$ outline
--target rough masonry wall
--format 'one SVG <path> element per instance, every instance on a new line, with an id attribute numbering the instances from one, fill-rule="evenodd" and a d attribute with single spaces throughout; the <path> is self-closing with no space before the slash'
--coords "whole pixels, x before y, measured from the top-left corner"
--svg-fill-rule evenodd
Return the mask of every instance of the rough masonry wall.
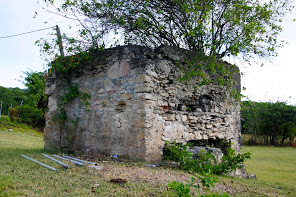
<path id="1" fill-rule="evenodd" d="M 239 151 L 240 143 L 240 115 L 239 104 L 233 104 L 229 91 L 215 84 L 200 86 L 195 87 L 200 78 L 187 84 L 179 81 L 179 77 L 183 75 L 178 66 L 185 66 L 187 59 L 195 55 L 190 52 L 180 48 L 164 46 L 154 50 L 138 46 L 126 46 L 122 47 L 111 48 L 97 54 L 92 61 L 81 69 L 72 73 L 72 82 L 79 84 L 79 91 L 87 93 L 91 96 L 89 100 L 89 112 L 79 99 L 75 99 L 70 103 L 64 106 L 67 118 L 64 124 L 58 123 L 56 117 L 59 111 L 57 104 L 62 92 L 62 84 L 53 74 L 47 79 L 46 90 L 49 101 L 48 106 L 49 110 L 46 114 L 46 127 L 44 132 L 46 149 L 63 149 L 72 148 L 86 153 L 90 151 L 106 154 L 126 155 L 134 159 L 139 159 L 147 161 L 158 161 L 162 158 L 163 147 L 166 140 L 185 143 L 190 141 L 202 145 L 224 146 L 231 143 L 235 150 Z M 240 72 L 234 72 L 235 88 L 240 89 Z M 226 63 L 224 64 L 230 69 L 238 71 L 238 69 Z"/>

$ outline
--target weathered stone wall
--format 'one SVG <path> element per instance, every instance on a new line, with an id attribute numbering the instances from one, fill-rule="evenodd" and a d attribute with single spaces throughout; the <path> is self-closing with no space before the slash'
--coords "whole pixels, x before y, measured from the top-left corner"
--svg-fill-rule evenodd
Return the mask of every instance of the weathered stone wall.
<path id="1" fill-rule="evenodd" d="M 233 105 L 230 93 L 226 89 L 215 84 L 194 87 L 200 78 L 187 84 L 178 80 L 183 74 L 178 66 L 185 66 L 187 60 L 195 55 L 187 50 L 165 46 L 154 50 L 138 46 L 125 46 L 123 47 L 111 48 L 97 54 L 91 63 L 72 74 L 72 82 L 79 84 L 79 91 L 87 93 L 91 96 L 89 100 L 89 112 L 80 99 L 75 99 L 70 103 L 63 106 L 67 115 L 67 119 L 63 125 L 58 123 L 56 117 L 59 110 L 57 106 L 58 100 L 62 93 L 62 86 L 59 80 L 53 75 L 48 78 L 45 90 L 49 100 L 48 106 L 49 110 L 46 114 L 46 127 L 44 132 L 46 149 L 58 149 L 71 148 L 85 152 L 92 151 L 106 154 L 123 155 L 148 161 L 157 161 L 161 159 L 163 148 L 165 141 L 186 142 L 190 141 L 202 145 L 211 144 L 217 147 L 226 145 L 231 143 L 235 150 L 239 151 L 240 143 L 240 115 L 239 104 Z M 240 75 L 237 68 L 225 63 L 228 68 L 234 71 L 235 88 L 240 89 Z"/>

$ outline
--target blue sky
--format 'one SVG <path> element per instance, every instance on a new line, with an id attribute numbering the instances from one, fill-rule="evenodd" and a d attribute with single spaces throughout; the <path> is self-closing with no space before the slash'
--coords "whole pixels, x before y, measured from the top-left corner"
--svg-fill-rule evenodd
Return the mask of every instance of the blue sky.
<path id="1" fill-rule="evenodd" d="M 259 101 L 287 101 L 292 104 L 296 104 L 296 22 L 292 22 L 292 18 L 296 18 L 294 13 L 294 16 L 284 19 L 284 29 L 281 38 L 290 43 L 286 47 L 278 50 L 279 56 L 271 60 L 271 62 L 266 62 L 262 68 L 261 63 L 248 65 L 236 59 L 231 58 L 230 62 L 238 65 L 244 74 L 242 77 L 242 85 L 248 89 L 242 93 L 252 100 Z M 40 48 L 33 43 L 40 38 L 53 38 L 48 34 L 54 32 L 50 29 L 39 32 L 5 39 L 0 39 L 0 86 L 9 87 L 24 87 L 20 81 L 21 79 L 22 71 L 27 71 L 30 69 L 34 71 L 42 71 L 46 69 L 46 63 L 40 58 Z M 44 12 L 38 4 L 36 0 L 10 0 L 8 1 L 1 1 L 0 6 L 0 37 L 8 36 L 59 25 L 63 33 L 66 29 L 69 22 L 62 19 Z M 39 14 L 36 18 L 33 18 L 35 11 Z M 296 13 L 296 8 L 294 12 Z"/>
<path id="2" fill-rule="evenodd" d="M 40 57 L 39 48 L 33 44 L 39 38 L 45 36 L 48 32 L 42 32 L 9 38 L 4 39 L 0 39 L 0 85 L 6 87 L 24 87 L 21 82 L 17 81 L 21 79 L 22 71 L 27 71 L 29 68 L 35 71 L 43 71 L 44 64 Z M 47 24 L 43 24 L 43 22 L 37 19 L 33 19 L 34 13 L 34 8 L 38 6 L 36 2 L 31 0 L 11 0 L 7 1 L 1 1 L 0 6 L 0 37 L 7 36 L 30 31 L 50 26 Z"/>

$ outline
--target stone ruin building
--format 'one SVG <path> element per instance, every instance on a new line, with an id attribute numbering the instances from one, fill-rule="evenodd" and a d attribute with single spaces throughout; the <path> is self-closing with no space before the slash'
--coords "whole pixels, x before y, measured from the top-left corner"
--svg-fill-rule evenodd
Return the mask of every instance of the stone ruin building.
<path id="1" fill-rule="evenodd" d="M 231 145 L 236 151 L 240 151 L 240 133 L 241 127 L 239 102 L 235 102 L 227 89 L 214 82 L 209 85 L 198 86 L 199 79 L 193 79 L 188 83 L 178 80 L 184 74 L 180 67 L 186 67 L 188 60 L 194 56 L 193 52 L 175 47 L 164 46 L 154 49 L 138 46 L 123 46 L 104 50 L 96 54 L 92 60 L 81 68 L 72 72 L 71 82 L 78 85 L 80 92 L 86 93 L 90 96 L 88 100 L 90 104 L 87 109 L 81 99 L 76 98 L 62 107 L 68 117 L 62 125 L 56 118 L 59 111 L 58 103 L 63 89 L 60 81 L 54 73 L 47 78 L 45 92 L 48 96 L 48 112 L 46 112 L 46 126 L 44 130 L 45 148 L 55 150 L 71 149 L 81 151 L 85 153 L 92 151 L 99 153 L 111 155 L 126 156 L 133 159 L 139 159 L 149 162 L 161 160 L 165 141 L 181 143 L 191 142 L 201 146 L 214 146 L 222 149 Z M 240 90 L 240 74 L 238 68 L 225 62 L 220 62 L 233 72 L 234 89 Z"/>

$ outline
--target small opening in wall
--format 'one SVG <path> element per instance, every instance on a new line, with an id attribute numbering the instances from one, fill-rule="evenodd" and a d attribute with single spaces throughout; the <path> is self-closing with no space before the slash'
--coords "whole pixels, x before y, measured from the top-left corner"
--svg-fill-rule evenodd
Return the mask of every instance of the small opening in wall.
<path id="1" fill-rule="evenodd" d="M 183 101 L 183 103 L 178 105 L 177 110 L 182 111 L 200 112 L 210 112 L 213 107 L 213 100 L 214 100 L 212 96 L 210 95 L 200 95 L 199 97 L 193 96 L 195 97 L 189 98 Z"/>
<path id="2" fill-rule="evenodd" d="M 171 74 L 168 78 L 168 84 L 173 84 L 174 82 L 174 78 Z"/>
<path id="3" fill-rule="evenodd" d="M 219 139 L 210 139 L 206 140 L 191 140 L 186 143 L 190 143 L 194 145 L 194 146 L 209 147 L 213 147 L 221 149 L 221 150 L 224 154 L 226 153 L 226 149 L 230 147 L 231 145 L 232 144 L 228 141 L 223 140 Z"/>
<path id="4" fill-rule="evenodd" d="M 119 102 L 118 102 L 115 108 L 115 110 L 122 111 L 124 111 L 126 108 L 126 103 L 122 101 L 121 101 Z"/>

